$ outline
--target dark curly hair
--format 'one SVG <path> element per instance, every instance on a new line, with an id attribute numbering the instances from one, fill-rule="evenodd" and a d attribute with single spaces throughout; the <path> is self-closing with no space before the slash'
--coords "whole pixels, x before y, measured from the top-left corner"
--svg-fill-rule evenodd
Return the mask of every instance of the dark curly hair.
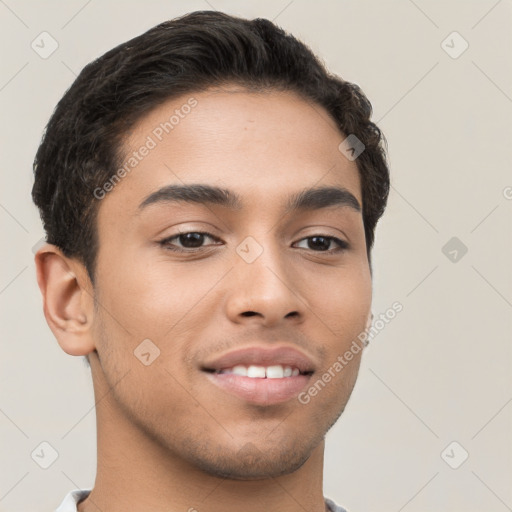
<path id="1" fill-rule="evenodd" d="M 252 91 L 273 90 L 293 91 L 308 101 L 324 107 L 345 135 L 353 134 L 365 145 L 365 151 L 356 158 L 362 189 L 362 210 L 369 261 L 374 239 L 374 229 L 385 208 L 389 191 L 389 170 L 386 162 L 385 139 L 378 127 L 371 121 L 372 105 L 358 86 L 330 73 L 306 45 L 265 18 L 248 20 L 213 11 L 198 11 L 157 25 L 143 34 L 117 46 L 86 66 L 58 103 L 46 128 L 34 161 L 35 181 L 32 192 L 33 199 L 40 211 L 48 242 L 58 246 L 66 256 L 78 258 L 85 266 L 93 283 L 98 245 L 96 219 L 99 203 L 94 191 L 109 179 L 122 162 L 122 141 L 139 119 L 164 101 L 187 94 L 202 91 L 216 85 L 237 84 Z"/>

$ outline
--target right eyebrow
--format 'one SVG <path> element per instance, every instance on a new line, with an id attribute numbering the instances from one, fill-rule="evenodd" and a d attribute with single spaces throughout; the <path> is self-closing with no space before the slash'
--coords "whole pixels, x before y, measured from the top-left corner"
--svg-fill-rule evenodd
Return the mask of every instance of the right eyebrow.
<path id="1" fill-rule="evenodd" d="M 163 187 L 147 196 L 139 206 L 139 209 L 143 209 L 152 204 L 158 203 L 185 202 L 203 204 L 207 203 L 214 204 L 237 210 L 242 208 L 242 202 L 240 198 L 237 194 L 230 190 L 210 185 L 196 184 L 188 185 L 170 185 Z"/>

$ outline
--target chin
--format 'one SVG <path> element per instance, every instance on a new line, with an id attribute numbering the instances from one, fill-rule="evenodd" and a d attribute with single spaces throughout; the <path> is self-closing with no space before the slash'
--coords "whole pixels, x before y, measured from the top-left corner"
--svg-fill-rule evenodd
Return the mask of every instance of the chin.
<path id="1" fill-rule="evenodd" d="M 228 458 L 227 456 L 215 458 L 210 456 L 206 459 L 201 459 L 197 465 L 204 472 L 217 477 L 233 480 L 260 480 L 279 477 L 297 471 L 308 459 L 311 453 L 284 452 L 286 453 L 276 454 L 275 450 L 270 450 L 266 453 L 263 453 L 250 443 L 233 456 Z"/>
<path id="2" fill-rule="evenodd" d="M 282 439 L 278 444 L 265 438 L 243 444 L 241 448 L 232 438 L 229 444 L 219 443 L 212 439 L 205 443 L 189 442 L 182 444 L 181 457 L 193 466 L 205 473 L 215 477 L 233 480 L 259 480 L 273 478 L 292 473 L 304 465 L 323 438 L 321 435 L 318 439 L 309 438 L 291 439 L 287 442 Z"/>

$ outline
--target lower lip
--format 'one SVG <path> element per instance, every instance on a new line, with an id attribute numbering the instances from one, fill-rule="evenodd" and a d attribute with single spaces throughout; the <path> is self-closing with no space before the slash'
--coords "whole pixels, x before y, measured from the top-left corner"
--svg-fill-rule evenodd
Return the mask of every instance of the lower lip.
<path id="1" fill-rule="evenodd" d="M 282 378 L 271 379 L 267 378 L 252 378 L 226 373 L 223 374 L 206 372 L 208 378 L 217 386 L 227 392 L 253 404 L 264 405 L 271 405 L 281 403 L 296 397 L 309 381 L 312 375 L 300 375 Z"/>

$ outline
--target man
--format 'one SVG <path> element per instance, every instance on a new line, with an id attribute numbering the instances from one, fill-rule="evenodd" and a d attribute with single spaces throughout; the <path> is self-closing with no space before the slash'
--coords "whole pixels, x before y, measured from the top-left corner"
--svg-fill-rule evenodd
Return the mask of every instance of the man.
<path id="1" fill-rule="evenodd" d="M 371 316 L 371 251 L 376 223 L 384 211 L 390 186 L 381 131 L 370 121 L 371 105 L 358 87 L 328 73 L 306 46 L 265 19 L 247 20 L 204 10 L 167 22 L 117 47 L 86 66 L 56 107 L 36 156 L 33 198 L 40 211 L 49 242 L 36 253 L 37 274 L 47 322 L 65 353 L 86 357 L 90 364 L 96 400 L 97 436 L 97 473 L 94 488 L 70 492 L 57 510 L 86 512 L 149 511 L 343 511 L 322 494 L 324 438 L 344 410 L 356 380 L 364 338 Z M 353 354 L 342 366 L 339 355 Z"/>

